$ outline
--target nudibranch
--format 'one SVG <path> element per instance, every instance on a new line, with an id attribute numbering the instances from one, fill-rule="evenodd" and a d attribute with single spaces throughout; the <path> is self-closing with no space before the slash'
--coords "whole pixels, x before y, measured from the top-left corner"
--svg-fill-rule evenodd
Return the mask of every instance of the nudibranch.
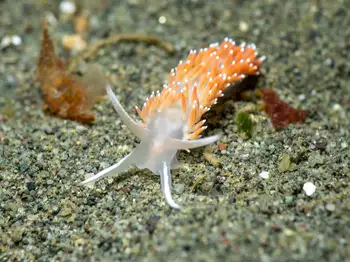
<path id="1" fill-rule="evenodd" d="M 142 169 L 147 169 L 160 176 L 161 188 L 167 202 L 172 208 L 181 208 L 173 199 L 171 193 L 171 175 L 170 170 L 178 166 L 177 157 L 178 150 L 187 150 L 207 145 L 216 142 L 221 135 L 215 135 L 200 139 L 202 133 L 206 128 L 205 124 L 206 120 L 202 118 L 203 114 L 210 110 L 211 106 L 217 103 L 218 99 L 223 96 L 223 91 L 250 75 L 259 75 L 260 67 L 264 57 L 258 57 L 255 45 L 237 44 L 231 39 L 226 38 L 221 44 L 215 43 L 206 48 L 202 48 L 198 52 L 192 50 L 185 61 L 180 61 L 177 67 L 171 70 L 168 83 L 164 85 L 162 90 L 151 94 L 146 100 L 142 108 L 135 107 L 141 121 L 134 121 L 123 108 L 109 85 L 106 86 L 106 91 L 116 111 L 125 125 L 129 128 L 131 132 L 141 140 L 134 150 L 114 165 L 85 180 L 80 184 L 85 184 L 110 175 L 115 175 L 126 170 L 132 166 Z"/>

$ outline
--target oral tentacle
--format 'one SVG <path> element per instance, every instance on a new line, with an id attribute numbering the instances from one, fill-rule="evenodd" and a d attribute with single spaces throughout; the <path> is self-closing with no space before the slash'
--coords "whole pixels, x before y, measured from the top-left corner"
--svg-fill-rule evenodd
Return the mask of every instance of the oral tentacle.
<path id="1" fill-rule="evenodd" d="M 141 139 L 145 138 L 147 132 L 146 129 L 141 126 L 131 118 L 128 114 L 124 109 L 110 87 L 109 83 L 107 83 L 105 88 L 108 95 L 116 111 L 119 115 L 124 124 L 125 124 L 132 133 L 140 139 Z"/>
<path id="2" fill-rule="evenodd" d="M 116 164 L 115 164 L 110 167 L 105 169 L 93 176 L 87 179 L 80 183 L 78 184 L 80 185 L 84 185 L 100 179 L 107 176 L 116 175 L 127 170 L 128 169 L 134 164 L 135 152 L 134 150 L 133 152 L 129 154 L 122 159 Z"/>
<path id="3" fill-rule="evenodd" d="M 169 138 L 166 141 L 170 148 L 171 147 L 178 149 L 185 149 L 183 150 L 191 149 L 208 145 L 213 143 L 219 140 L 221 136 L 222 135 L 214 135 L 209 137 L 193 140 L 184 140 Z"/>

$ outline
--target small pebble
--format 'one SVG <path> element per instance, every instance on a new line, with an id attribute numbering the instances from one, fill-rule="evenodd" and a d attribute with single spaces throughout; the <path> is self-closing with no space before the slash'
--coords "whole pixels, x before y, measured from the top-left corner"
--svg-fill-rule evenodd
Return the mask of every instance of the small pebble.
<path id="1" fill-rule="evenodd" d="M 182 194 L 184 190 L 184 184 L 180 184 L 182 183 L 178 184 L 174 184 L 174 191 L 179 194 Z"/>
<path id="2" fill-rule="evenodd" d="M 62 1 L 59 6 L 60 11 L 65 14 L 74 14 L 76 11 L 76 6 L 74 2 L 70 1 Z"/>
<path id="3" fill-rule="evenodd" d="M 2 38 L 0 45 L 1 48 L 5 48 L 9 46 L 10 44 L 11 46 L 12 40 L 11 42 L 11 38 L 10 36 L 6 36 Z"/>
<path id="4" fill-rule="evenodd" d="M 260 177 L 264 179 L 268 179 L 269 177 L 269 172 L 267 171 L 263 171 L 259 174 L 259 178 Z"/>
<path id="5" fill-rule="evenodd" d="M 341 111 L 342 109 L 341 105 L 336 103 L 337 104 L 334 104 L 332 109 L 334 110 L 332 111 Z"/>
<path id="6" fill-rule="evenodd" d="M 326 204 L 325 208 L 329 211 L 331 212 L 335 211 L 335 205 L 333 204 Z"/>
<path id="7" fill-rule="evenodd" d="M 7 82 L 7 86 L 11 88 L 15 87 L 16 85 L 16 81 L 15 77 L 11 74 L 9 74 L 6 76 L 7 80 L 6 78 Z"/>
<path id="8" fill-rule="evenodd" d="M 58 22 L 56 17 L 55 16 L 52 12 L 47 12 L 45 15 L 46 21 L 47 19 L 48 24 L 53 25 L 57 25 Z"/>
<path id="9" fill-rule="evenodd" d="M 159 23 L 161 24 L 165 24 L 167 19 L 166 18 L 165 16 L 160 16 L 158 20 Z"/>
<path id="10" fill-rule="evenodd" d="M 348 145 L 346 142 L 342 142 L 341 144 L 341 148 L 344 149 L 345 149 L 349 146 Z"/>
<path id="11" fill-rule="evenodd" d="M 278 171 L 282 173 L 290 170 L 291 166 L 291 160 L 290 155 L 283 153 L 280 159 L 280 161 L 278 167 Z"/>
<path id="12" fill-rule="evenodd" d="M 71 209 L 73 208 L 67 207 L 66 207 L 62 210 L 61 215 L 63 217 L 65 217 L 71 215 L 73 210 Z"/>
<path id="13" fill-rule="evenodd" d="M 75 34 L 73 35 L 67 35 L 63 36 L 62 41 L 63 46 L 67 49 L 77 51 L 75 52 L 79 52 L 83 50 L 87 47 L 87 43 L 86 42 L 82 37 L 81 35 Z"/>
<path id="14" fill-rule="evenodd" d="M 11 46 L 9 45 L 18 46 L 22 44 L 22 40 L 20 36 L 16 35 L 12 35 L 14 36 L 7 36 L 3 37 L 0 44 L 0 48 L 5 48 Z"/>
<path id="15" fill-rule="evenodd" d="M 306 99 L 306 95 L 304 94 L 300 94 L 298 97 L 298 98 L 300 101 L 304 101 Z"/>
<path id="16" fill-rule="evenodd" d="M 26 185 L 28 190 L 30 191 L 35 190 L 36 186 L 34 182 L 28 182 Z"/>
<path id="17" fill-rule="evenodd" d="M 316 190 L 316 186 L 311 182 L 307 182 L 303 185 L 303 189 L 307 196 L 312 196 L 310 195 L 314 194 L 315 190 Z"/>
<path id="18" fill-rule="evenodd" d="M 22 44 L 22 40 L 20 36 L 16 35 L 15 35 L 11 37 L 11 41 L 13 45 L 18 46 Z"/>
<path id="19" fill-rule="evenodd" d="M 242 21 L 240 21 L 239 24 L 239 30 L 242 32 L 247 32 L 249 28 L 248 24 L 246 22 Z"/>

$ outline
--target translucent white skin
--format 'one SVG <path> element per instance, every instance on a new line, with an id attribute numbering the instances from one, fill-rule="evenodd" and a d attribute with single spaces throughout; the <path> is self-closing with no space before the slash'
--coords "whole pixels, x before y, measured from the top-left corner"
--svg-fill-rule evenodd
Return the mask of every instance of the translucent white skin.
<path id="1" fill-rule="evenodd" d="M 183 117 L 182 111 L 180 107 L 171 107 L 161 112 L 157 112 L 146 128 L 143 127 L 134 121 L 123 108 L 113 92 L 107 82 L 106 91 L 115 109 L 123 122 L 130 130 L 134 135 L 138 137 L 141 141 L 132 152 L 119 161 L 118 163 L 104 170 L 80 183 L 82 185 L 86 184 L 110 175 L 116 175 L 127 170 L 133 165 L 141 169 L 147 169 L 160 176 L 161 182 L 161 189 L 167 202 L 171 207 L 179 209 L 181 207 L 174 202 L 171 193 L 171 175 L 170 170 L 177 167 L 177 161 L 176 157 L 178 150 L 182 149 L 186 150 L 203 146 L 216 142 L 220 138 L 220 134 L 201 139 L 193 140 L 187 140 L 183 139 L 184 135 L 184 128 L 186 125 L 186 121 Z"/>

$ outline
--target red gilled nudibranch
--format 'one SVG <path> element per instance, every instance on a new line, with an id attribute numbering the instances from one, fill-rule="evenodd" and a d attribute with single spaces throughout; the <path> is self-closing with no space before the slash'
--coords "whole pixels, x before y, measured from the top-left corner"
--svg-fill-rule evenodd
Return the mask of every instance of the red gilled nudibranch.
<path id="1" fill-rule="evenodd" d="M 146 100 L 141 109 L 136 107 L 137 112 L 142 121 L 134 121 L 124 109 L 108 84 L 105 89 L 115 109 L 123 122 L 130 130 L 136 136 L 141 140 L 134 150 L 114 165 L 85 180 L 80 184 L 86 184 L 109 175 L 115 175 L 126 170 L 132 166 L 142 169 L 146 168 L 160 176 L 162 191 L 168 204 L 174 208 L 181 208 L 173 199 L 171 193 L 171 175 L 170 170 L 178 166 L 177 157 L 178 150 L 187 150 L 207 145 L 216 142 L 221 135 L 215 135 L 200 139 L 202 131 L 206 129 L 205 124 L 206 120 L 202 118 L 203 114 L 210 110 L 211 106 L 217 103 L 218 99 L 223 96 L 223 91 L 227 88 L 233 86 L 250 75 L 259 75 L 260 67 L 264 57 L 259 57 L 254 44 L 247 45 L 243 43 L 238 46 L 232 39 L 226 38 L 221 44 L 215 43 L 206 48 L 202 48 L 198 51 L 191 50 L 186 60 L 180 61 L 177 67 L 171 70 L 168 83 L 164 85 L 162 90 L 151 94 Z"/>

